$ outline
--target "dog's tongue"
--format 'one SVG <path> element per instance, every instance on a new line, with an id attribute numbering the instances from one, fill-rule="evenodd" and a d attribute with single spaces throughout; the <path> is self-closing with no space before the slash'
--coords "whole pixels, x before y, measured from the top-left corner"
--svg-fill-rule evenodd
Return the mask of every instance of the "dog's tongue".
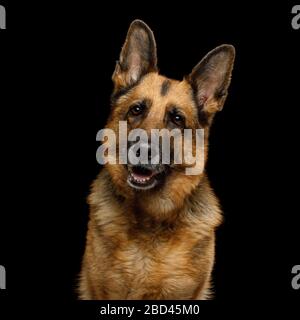
<path id="1" fill-rule="evenodd" d="M 134 179 L 137 180 L 147 180 L 151 179 L 154 174 L 151 170 L 143 169 L 134 169 L 131 174 Z"/>
<path id="2" fill-rule="evenodd" d="M 146 173 L 136 172 L 132 172 L 132 176 L 136 179 L 148 179 L 152 177 L 153 175 L 154 174 L 150 171 Z"/>

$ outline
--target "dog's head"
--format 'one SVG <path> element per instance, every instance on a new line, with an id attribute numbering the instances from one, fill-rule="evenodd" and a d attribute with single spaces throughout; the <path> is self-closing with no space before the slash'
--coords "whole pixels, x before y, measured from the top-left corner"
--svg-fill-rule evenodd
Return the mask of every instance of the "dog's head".
<path id="1" fill-rule="evenodd" d="M 186 129 L 204 129 L 205 152 L 203 156 L 206 161 L 208 133 L 214 114 L 222 109 L 230 82 L 235 53 L 234 47 L 230 45 L 222 45 L 209 52 L 194 68 L 190 74 L 181 81 L 170 79 L 158 74 L 156 47 L 155 40 L 152 32 L 146 24 L 139 20 L 135 20 L 130 26 L 127 37 L 112 77 L 114 84 L 114 90 L 112 96 L 112 110 L 107 127 L 118 132 L 118 121 L 127 121 L 128 131 L 138 128 L 143 129 L 150 134 L 150 129 L 177 129 L 182 132 Z M 184 198 L 189 193 L 199 184 L 202 174 L 188 176 L 183 169 L 187 166 L 184 163 L 180 165 L 158 163 L 145 165 L 133 164 L 129 161 L 127 165 L 122 164 L 108 165 L 109 171 L 114 182 L 125 196 L 135 196 L 147 206 L 149 196 L 151 192 L 151 206 L 155 207 L 163 199 L 165 204 L 159 206 L 166 211 L 182 204 Z M 139 151 L 148 152 L 150 144 L 145 142 L 139 145 Z M 193 143 L 193 148 L 197 147 Z M 128 146 L 132 147 L 133 143 Z M 149 157 L 153 157 L 153 153 Z"/>

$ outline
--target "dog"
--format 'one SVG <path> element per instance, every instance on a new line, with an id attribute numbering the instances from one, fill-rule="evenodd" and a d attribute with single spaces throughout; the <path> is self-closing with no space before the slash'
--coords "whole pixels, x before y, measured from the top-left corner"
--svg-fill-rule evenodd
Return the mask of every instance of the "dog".
<path id="1" fill-rule="evenodd" d="M 204 300 L 212 298 L 211 279 L 215 255 L 215 231 L 222 221 L 222 214 L 218 200 L 210 186 L 205 170 L 198 175 L 187 175 L 184 170 L 185 165 L 168 165 L 160 163 L 155 165 L 125 164 L 114 164 L 106 163 L 93 183 L 88 200 L 90 211 L 86 243 L 79 280 L 79 300 L 94 300 L 127 299 L 132 300 L 155 299 L 191 299 Z M 181 81 L 170 79 L 158 74 L 156 45 L 152 30 L 142 20 L 134 20 L 130 26 L 112 77 L 114 85 L 111 111 L 106 127 L 118 132 L 118 121 L 126 121 L 129 129 L 141 128 L 149 132 L 152 128 L 180 129 L 202 129 L 204 133 L 204 160 L 206 164 L 209 132 L 215 114 L 222 109 L 228 92 L 235 56 L 234 46 L 226 44 L 213 49 L 193 68 L 191 73 Z"/>

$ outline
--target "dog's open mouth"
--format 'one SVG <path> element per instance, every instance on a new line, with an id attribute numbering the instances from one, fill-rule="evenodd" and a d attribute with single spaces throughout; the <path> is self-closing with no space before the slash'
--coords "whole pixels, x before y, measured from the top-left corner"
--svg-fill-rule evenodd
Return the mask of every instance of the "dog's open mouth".
<path id="1" fill-rule="evenodd" d="M 129 168 L 128 169 L 129 172 L 127 181 L 130 186 L 137 189 L 144 190 L 150 189 L 156 186 L 160 179 L 163 173 L 154 169 L 145 167 L 146 166 L 136 165 L 138 166 L 133 166 Z"/>

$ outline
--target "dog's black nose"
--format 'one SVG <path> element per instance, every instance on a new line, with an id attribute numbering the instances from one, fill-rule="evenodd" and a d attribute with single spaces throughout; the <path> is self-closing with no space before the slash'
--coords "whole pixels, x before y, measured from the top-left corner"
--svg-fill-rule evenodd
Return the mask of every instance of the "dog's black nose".
<path id="1" fill-rule="evenodd" d="M 158 148 L 154 145 L 152 145 L 147 142 L 138 142 L 131 145 L 128 151 L 128 157 L 129 163 L 134 164 L 158 164 L 159 162 L 159 148 Z"/>
<path id="2" fill-rule="evenodd" d="M 147 143 L 142 143 L 138 149 L 136 153 L 137 157 L 140 157 L 143 153 L 148 156 L 147 157 L 148 161 L 151 162 L 151 148 L 148 143 L 146 144 Z"/>

